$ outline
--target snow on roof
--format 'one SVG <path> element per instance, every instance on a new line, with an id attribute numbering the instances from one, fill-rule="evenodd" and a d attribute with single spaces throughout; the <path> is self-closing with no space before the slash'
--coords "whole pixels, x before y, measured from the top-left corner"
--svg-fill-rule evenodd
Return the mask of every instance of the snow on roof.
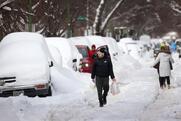
<path id="1" fill-rule="evenodd" d="M 70 42 L 74 45 L 86 45 L 90 47 L 91 45 L 91 44 L 88 40 L 88 39 L 83 36 L 79 36 L 81 37 L 73 37 L 69 38 Z"/>
<path id="2" fill-rule="evenodd" d="M 93 36 L 85 36 L 85 38 L 89 41 L 90 45 L 89 44 L 90 48 L 94 43 L 96 46 L 97 47 L 104 45 L 108 45 L 107 44 L 101 36 L 97 36 L 91 35 Z"/>
<path id="3" fill-rule="evenodd" d="M 72 58 L 72 48 L 71 48 L 69 43 L 67 39 L 66 38 L 54 37 L 49 37 L 44 39 L 46 40 L 46 41 L 49 47 L 49 45 L 56 47 L 59 51 L 61 53 L 63 62 L 63 66 L 67 66 L 67 65 L 71 66 Z"/>
<path id="4" fill-rule="evenodd" d="M 37 33 L 29 32 L 13 32 L 15 33 L 11 33 L 4 37 L 1 42 L 2 44 L 6 44 L 11 43 L 15 41 L 15 42 L 24 40 L 25 41 L 34 41 L 38 42 L 43 43 L 43 36 Z"/>

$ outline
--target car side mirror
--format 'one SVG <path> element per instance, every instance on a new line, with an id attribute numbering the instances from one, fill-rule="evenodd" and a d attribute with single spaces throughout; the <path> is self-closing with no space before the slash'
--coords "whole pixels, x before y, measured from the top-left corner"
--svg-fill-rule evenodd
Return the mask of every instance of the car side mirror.
<path id="1" fill-rule="evenodd" d="M 49 65 L 49 67 L 53 67 L 54 63 L 53 65 L 53 61 L 51 61 Z"/>
<path id="2" fill-rule="evenodd" d="M 73 59 L 72 62 L 77 62 L 77 59 Z"/>

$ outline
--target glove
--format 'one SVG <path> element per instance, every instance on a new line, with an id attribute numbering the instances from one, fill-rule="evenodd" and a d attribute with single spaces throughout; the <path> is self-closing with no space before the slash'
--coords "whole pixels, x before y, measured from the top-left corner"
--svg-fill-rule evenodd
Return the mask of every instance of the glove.
<path id="1" fill-rule="evenodd" d="M 117 82 L 116 81 L 115 77 L 114 79 L 112 79 L 113 82 Z"/>

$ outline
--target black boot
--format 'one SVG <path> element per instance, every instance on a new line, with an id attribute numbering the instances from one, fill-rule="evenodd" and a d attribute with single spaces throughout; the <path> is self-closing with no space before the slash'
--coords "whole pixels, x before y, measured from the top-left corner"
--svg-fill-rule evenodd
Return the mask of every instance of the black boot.
<path id="1" fill-rule="evenodd" d="M 102 107 L 103 107 L 103 102 L 102 98 L 100 99 L 99 100 L 99 106 Z"/>
<path id="2" fill-rule="evenodd" d="M 102 107 L 103 107 L 103 103 L 101 101 L 99 106 Z"/>
<path id="3" fill-rule="evenodd" d="M 107 102 L 106 96 L 103 96 L 103 103 L 104 105 L 108 103 Z"/>

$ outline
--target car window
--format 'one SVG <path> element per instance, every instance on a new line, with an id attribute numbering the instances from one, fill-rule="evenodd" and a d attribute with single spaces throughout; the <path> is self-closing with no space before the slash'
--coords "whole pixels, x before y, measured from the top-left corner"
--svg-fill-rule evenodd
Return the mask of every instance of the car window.
<path id="1" fill-rule="evenodd" d="M 78 50 L 82 55 L 84 57 L 88 57 L 88 50 L 85 48 L 78 48 Z"/>

